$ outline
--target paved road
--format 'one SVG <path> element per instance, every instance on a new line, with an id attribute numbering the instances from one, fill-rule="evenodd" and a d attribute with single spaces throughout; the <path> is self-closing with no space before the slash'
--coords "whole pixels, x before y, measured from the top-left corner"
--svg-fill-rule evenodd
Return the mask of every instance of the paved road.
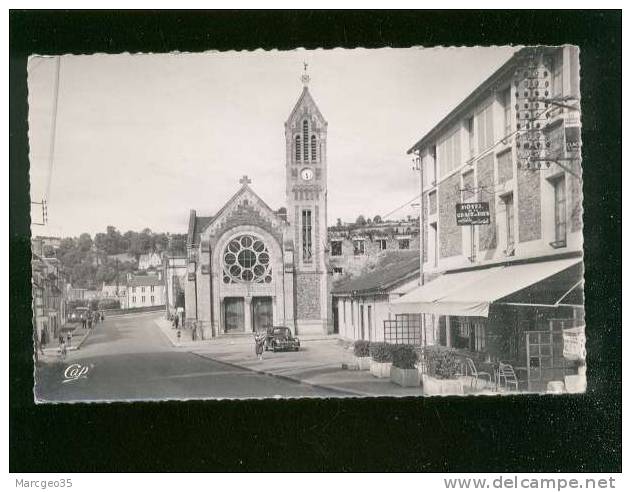
<path id="1" fill-rule="evenodd" d="M 155 322 L 163 313 L 144 313 L 107 318 L 103 324 L 99 324 L 78 351 L 70 351 L 65 361 L 56 361 L 39 365 L 37 372 L 35 392 L 40 401 L 87 401 L 174 399 L 293 397 L 316 397 L 339 396 L 339 394 L 305 384 L 301 384 L 241 369 L 190 353 L 186 349 L 173 347 Z M 68 366 L 74 363 L 89 367 L 86 377 L 64 383 L 64 372 Z"/>

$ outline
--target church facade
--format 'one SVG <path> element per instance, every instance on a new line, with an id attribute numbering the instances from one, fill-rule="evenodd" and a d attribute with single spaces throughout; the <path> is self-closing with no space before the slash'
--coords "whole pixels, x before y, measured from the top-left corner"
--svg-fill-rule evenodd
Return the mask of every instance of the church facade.
<path id="1" fill-rule="evenodd" d="M 249 333 L 275 326 L 288 326 L 297 334 L 325 334 L 332 330 L 327 241 L 327 124 L 308 90 L 308 76 L 303 76 L 304 89 L 285 123 L 286 154 L 285 159 L 286 189 L 286 206 L 274 212 L 255 192 L 251 182 L 245 175 L 240 181 L 241 187 L 214 216 L 198 216 L 195 210 L 190 211 L 187 244 L 187 270 L 185 294 L 185 318 L 196 322 L 204 339 L 230 334 Z"/>

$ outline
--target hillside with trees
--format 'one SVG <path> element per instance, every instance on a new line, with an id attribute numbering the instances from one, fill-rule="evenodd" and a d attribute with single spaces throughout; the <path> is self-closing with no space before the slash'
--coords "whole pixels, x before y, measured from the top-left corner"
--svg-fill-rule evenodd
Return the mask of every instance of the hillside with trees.
<path id="1" fill-rule="evenodd" d="M 55 257 L 59 259 L 64 269 L 69 275 L 73 287 L 80 288 L 95 289 L 100 288 L 103 282 L 110 284 L 114 283 L 118 272 L 120 282 L 124 282 L 128 272 L 136 271 L 140 255 L 154 252 L 159 253 L 166 252 L 180 255 L 186 253 L 186 235 L 180 234 L 155 233 L 147 228 L 139 232 L 129 231 L 122 234 L 113 226 L 108 226 L 105 232 L 98 233 L 92 238 L 90 234 L 84 233 L 75 238 L 63 238 L 58 249 L 48 246 L 44 248 L 44 255 L 48 257 Z"/>

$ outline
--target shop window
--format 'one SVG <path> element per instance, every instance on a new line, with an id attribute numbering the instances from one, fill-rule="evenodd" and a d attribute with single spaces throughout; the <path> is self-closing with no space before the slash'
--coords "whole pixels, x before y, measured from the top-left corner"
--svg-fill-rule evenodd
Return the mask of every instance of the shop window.
<path id="1" fill-rule="evenodd" d="M 466 119 L 465 126 L 467 131 L 468 143 L 468 155 L 469 159 L 473 159 L 475 155 L 475 139 L 474 120 L 473 116 Z"/>
<path id="2" fill-rule="evenodd" d="M 478 151 L 482 152 L 492 146 L 494 142 L 493 129 L 493 116 L 492 109 L 493 105 L 489 104 L 486 108 L 481 111 L 476 115 L 476 119 L 478 139 Z"/>
<path id="3" fill-rule="evenodd" d="M 331 256 L 342 256 L 342 241 L 331 241 Z"/>
<path id="4" fill-rule="evenodd" d="M 504 124 L 503 133 L 505 137 L 511 134 L 511 92 L 510 87 L 500 93 L 500 103 L 502 107 L 503 113 Z"/>
<path id="5" fill-rule="evenodd" d="M 410 240 L 408 239 L 401 239 L 398 241 L 399 245 L 399 249 L 404 250 L 406 250 L 410 248 Z"/>
<path id="6" fill-rule="evenodd" d="M 511 193 L 501 197 L 504 204 L 505 212 L 505 224 L 506 232 L 505 230 L 506 240 L 506 255 L 510 256 L 514 255 L 514 217 L 513 194 Z"/>
<path id="7" fill-rule="evenodd" d="M 478 352 L 482 352 L 486 350 L 486 335 L 484 322 L 465 317 L 451 317 L 452 335 L 452 346 L 455 348 Z"/>
<path id="8" fill-rule="evenodd" d="M 357 256 L 364 255 L 365 253 L 365 240 L 361 239 L 359 240 L 355 240 L 353 241 L 353 245 L 354 255 Z"/>
<path id="9" fill-rule="evenodd" d="M 550 244 L 554 247 L 565 247 L 567 238 L 566 200 L 565 176 L 563 175 L 551 182 L 554 188 L 554 208 L 555 230 L 555 241 Z"/>
<path id="10" fill-rule="evenodd" d="M 432 237 L 432 241 L 433 253 L 432 257 L 433 261 L 433 266 L 436 267 L 438 266 L 438 255 L 439 249 L 438 244 L 438 240 L 437 223 L 435 222 L 430 225 L 430 229 Z"/>
<path id="11" fill-rule="evenodd" d="M 378 239 L 377 241 L 379 249 L 379 250 L 383 251 L 387 249 L 387 240 L 385 239 Z"/>
<path id="12" fill-rule="evenodd" d="M 429 214 L 432 215 L 436 213 L 437 211 L 437 192 L 435 191 L 430 192 L 428 197 L 429 205 Z"/>

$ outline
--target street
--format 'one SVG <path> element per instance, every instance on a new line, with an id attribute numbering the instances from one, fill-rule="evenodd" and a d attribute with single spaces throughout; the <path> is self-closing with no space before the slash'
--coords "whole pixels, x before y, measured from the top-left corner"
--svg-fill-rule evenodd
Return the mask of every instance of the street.
<path id="1" fill-rule="evenodd" d="M 306 397 L 321 397 L 340 396 L 339 393 L 242 369 L 191 353 L 184 348 L 173 347 L 155 321 L 163 316 L 163 312 L 155 312 L 108 317 L 103 324 L 98 324 L 78 351 L 70 351 L 64 361 L 57 360 L 39 365 L 36 374 L 35 394 L 39 401 L 93 401 L 173 399 Z M 78 371 L 66 370 L 73 364 L 89 368 L 76 379 L 69 378 Z"/>

